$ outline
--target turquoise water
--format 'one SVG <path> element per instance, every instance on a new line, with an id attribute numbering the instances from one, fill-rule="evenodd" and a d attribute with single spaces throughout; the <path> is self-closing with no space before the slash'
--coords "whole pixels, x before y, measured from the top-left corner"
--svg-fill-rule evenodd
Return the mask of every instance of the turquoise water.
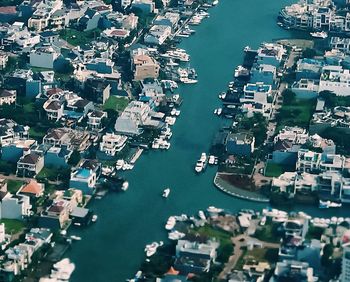
<path id="1" fill-rule="evenodd" d="M 185 100 L 181 108 L 181 115 L 174 127 L 170 150 L 163 152 L 147 152 L 139 159 L 134 168 L 127 176 L 130 184 L 129 190 L 125 193 L 107 195 L 104 199 L 98 200 L 91 206 L 100 219 L 88 229 L 71 232 L 82 237 L 82 241 L 76 242 L 68 255 L 76 265 L 76 269 L 72 277 L 72 281 L 124 281 L 134 275 L 144 257 L 143 249 L 146 244 L 156 240 L 162 240 L 167 236 L 163 226 L 170 215 L 186 213 L 190 214 L 212 205 L 234 211 L 243 208 L 262 208 L 267 205 L 240 200 L 229 196 L 217 190 L 212 184 L 215 168 L 208 168 L 204 174 L 198 175 L 194 174 L 194 164 L 202 152 L 208 150 L 214 134 L 221 125 L 222 120 L 213 115 L 213 110 L 221 104 L 217 97 L 219 92 L 223 90 L 231 79 L 234 67 L 242 62 L 243 56 L 242 49 L 247 45 L 257 48 L 260 42 L 281 38 L 288 38 L 290 34 L 276 25 L 275 18 L 280 8 L 292 1 L 280 0 L 221 0 L 218 6 L 210 10 L 211 16 L 196 28 L 197 32 L 193 37 L 184 40 L 180 46 L 191 54 L 191 66 L 197 69 L 199 84 L 181 86 L 179 90 Z M 164 187 L 171 187 L 170 197 L 166 200 L 161 197 Z M 306 208 L 307 212 L 321 215 L 321 211 L 313 208 Z M 333 213 L 344 213 L 344 211 L 329 211 L 322 211 L 323 215 Z"/>

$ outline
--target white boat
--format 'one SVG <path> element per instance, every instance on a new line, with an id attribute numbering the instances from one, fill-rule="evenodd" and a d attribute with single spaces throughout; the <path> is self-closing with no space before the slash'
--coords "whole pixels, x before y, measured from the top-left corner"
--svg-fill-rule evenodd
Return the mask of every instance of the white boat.
<path id="1" fill-rule="evenodd" d="M 338 203 L 329 201 L 325 201 L 319 200 L 319 208 L 323 209 L 324 208 L 338 208 L 342 206 L 342 203 Z"/>
<path id="2" fill-rule="evenodd" d="M 202 172 L 204 168 L 204 166 L 203 162 L 199 161 L 198 160 L 195 167 L 195 171 L 198 173 Z"/>
<path id="3" fill-rule="evenodd" d="M 214 0 L 212 4 L 214 6 L 215 6 L 220 2 L 218 0 Z"/>
<path id="4" fill-rule="evenodd" d="M 166 54 L 161 55 L 161 56 L 170 58 L 178 60 L 184 62 L 189 62 L 190 60 L 190 56 L 185 52 L 186 51 L 181 49 L 177 49 L 175 50 L 170 50 L 165 53 Z"/>
<path id="5" fill-rule="evenodd" d="M 260 225 L 263 226 L 265 225 L 267 217 L 266 219 L 266 216 L 263 216 L 260 222 Z"/>
<path id="6" fill-rule="evenodd" d="M 207 220 L 206 219 L 204 212 L 200 210 L 198 213 L 199 218 L 203 220 Z"/>
<path id="7" fill-rule="evenodd" d="M 310 35 L 315 38 L 320 38 L 324 39 L 328 37 L 328 34 L 326 32 L 322 31 L 323 32 L 311 32 Z"/>
<path id="8" fill-rule="evenodd" d="M 180 116 L 181 111 L 180 110 L 176 110 L 175 115 L 176 116 Z"/>
<path id="9" fill-rule="evenodd" d="M 244 76 L 249 76 L 250 73 L 248 69 L 243 67 L 244 66 L 240 65 L 236 67 L 234 73 L 234 77 L 237 78 Z"/>
<path id="10" fill-rule="evenodd" d="M 185 235 L 185 234 L 176 230 L 175 231 L 169 232 L 168 237 L 171 240 L 178 240 L 186 236 Z"/>
<path id="11" fill-rule="evenodd" d="M 218 116 L 221 115 L 222 111 L 222 108 L 218 108 L 217 110 L 217 114 Z"/>
<path id="12" fill-rule="evenodd" d="M 215 163 L 215 156 L 214 155 L 210 155 L 209 158 L 208 162 L 210 165 L 214 165 Z"/>
<path id="13" fill-rule="evenodd" d="M 129 185 L 128 181 L 124 181 L 121 187 L 122 191 L 126 191 L 129 187 Z"/>
<path id="14" fill-rule="evenodd" d="M 176 110 L 177 109 L 173 108 L 170 113 L 171 116 L 175 116 L 176 114 Z"/>
<path id="15" fill-rule="evenodd" d="M 223 211 L 223 209 L 217 208 L 213 206 L 209 206 L 207 209 L 208 212 L 211 213 L 219 213 Z"/>
<path id="16" fill-rule="evenodd" d="M 146 245 L 145 250 L 147 258 L 148 257 L 149 257 L 155 254 L 157 250 L 158 247 L 160 246 L 159 243 L 155 242 L 151 243 L 153 244 Z"/>
<path id="17" fill-rule="evenodd" d="M 176 221 L 175 217 L 171 216 L 171 218 L 170 216 L 165 226 L 166 231 L 167 230 L 171 230 L 175 227 L 176 223 Z"/>
<path id="18" fill-rule="evenodd" d="M 159 149 L 160 147 L 159 139 L 155 138 L 152 143 L 152 149 Z"/>
<path id="19" fill-rule="evenodd" d="M 72 235 L 69 237 L 73 240 L 80 241 L 82 238 L 78 236 L 74 235 Z"/>
<path id="20" fill-rule="evenodd" d="M 124 164 L 125 163 L 123 159 L 119 159 L 118 161 L 117 159 L 116 165 L 116 169 L 119 170 L 123 168 Z"/>
<path id="21" fill-rule="evenodd" d="M 75 265 L 67 258 L 65 258 L 58 262 L 53 265 L 53 269 L 51 271 L 50 278 L 55 279 L 54 281 L 69 281 L 70 277 L 74 271 L 75 269 Z"/>
<path id="22" fill-rule="evenodd" d="M 98 216 L 97 215 L 93 215 L 92 218 L 92 222 L 96 222 L 98 218 Z"/>
<path id="23" fill-rule="evenodd" d="M 169 189 L 171 188 L 167 188 L 165 189 L 164 190 L 162 196 L 162 197 L 167 198 L 169 195 L 171 190 Z"/>
<path id="24" fill-rule="evenodd" d="M 170 66 L 178 66 L 179 64 L 173 61 L 174 60 L 170 58 L 168 63 L 165 65 Z"/>
<path id="25" fill-rule="evenodd" d="M 199 80 L 186 78 L 181 81 L 185 84 L 194 84 L 198 82 L 198 81 Z"/>
<path id="26" fill-rule="evenodd" d="M 251 47 L 250 46 L 246 46 L 244 49 L 244 52 L 247 52 L 251 50 Z"/>
<path id="27" fill-rule="evenodd" d="M 174 125 L 176 121 L 176 117 L 173 117 L 169 116 L 165 118 L 165 122 L 169 125 Z"/>
<path id="28" fill-rule="evenodd" d="M 207 156 L 205 152 L 204 152 L 201 154 L 200 161 L 205 162 L 207 161 Z"/>

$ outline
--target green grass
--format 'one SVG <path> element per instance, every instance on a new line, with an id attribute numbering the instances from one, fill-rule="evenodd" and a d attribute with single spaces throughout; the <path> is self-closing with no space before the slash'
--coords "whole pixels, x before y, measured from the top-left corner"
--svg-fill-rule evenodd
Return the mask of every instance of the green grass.
<path id="1" fill-rule="evenodd" d="M 32 138 L 37 139 L 35 140 L 40 139 L 40 140 L 46 135 L 46 131 L 40 129 L 42 128 L 35 127 L 31 127 L 29 130 L 29 136 Z"/>
<path id="2" fill-rule="evenodd" d="M 274 243 L 279 243 L 280 239 L 279 236 L 276 236 L 276 230 L 275 232 L 276 226 L 277 225 L 272 224 L 268 224 L 256 230 L 254 237 L 262 241 Z"/>
<path id="3" fill-rule="evenodd" d="M 105 111 L 106 110 L 123 111 L 129 103 L 129 100 L 126 98 L 122 97 L 110 96 L 105 103 L 103 107 Z"/>
<path id="4" fill-rule="evenodd" d="M 285 126 L 290 126 L 291 124 L 295 126 L 299 126 L 304 128 L 308 128 L 311 119 L 314 112 L 316 101 L 315 99 L 308 100 L 302 99 L 296 99 L 289 104 L 283 104 L 281 108 L 279 113 L 277 114 L 276 119 L 278 124 L 277 129 L 280 129 Z"/>
<path id="5" fill-rule="evenodd" d="M 8 192 L 13 193 L 11 194 L 16 194 L 19 189 L 24 183 L 23 181 L 17 180 L 8 180 L 7 183 L 7 188 Z"/>
<path id="6" fill-rule="evenodd" d="M 5 225 L 5 230 L 7 234 L 15 234 L 20 232 L 25 228 L 25 224 L 22 221 L 14 219 L 2 219 L 1 221 L 0 219 L 0 223 L 4 223 Z"/>
<path id="7" fill-rule="evenodd" d="M 278 164 L 272 163 L 273 162 L 268 162 L 266 166 L 265 172 L 265 176 L 270 177 L 277 177 L 281 175 L 281 174 L 285 172 L 285 171 L 284 167 Z"/>
<path id="8" fill-rule="evenodd" d="M 89 43 L 93 40 L 97 38 L 101 32 L 101 30 L 100 29 L 96 29 L 87 31 L 80 31 L 73 29 L 65 29 L 61 31 L 60 36 L 70 44 L 74 46 L 83 45 Z"/>

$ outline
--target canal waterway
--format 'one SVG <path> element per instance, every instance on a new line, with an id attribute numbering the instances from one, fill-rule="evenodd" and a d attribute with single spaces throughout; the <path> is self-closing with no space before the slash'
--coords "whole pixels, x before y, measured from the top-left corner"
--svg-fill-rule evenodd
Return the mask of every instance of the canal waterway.
<path id="1" fill-rule="evenodd" d="M 164 224 L 169 216 L 185 213 L 190 214 L 212 205 L 234 211 L 244 208 L 252 208 L 261 209 L 267 205 L 242 200 L 226 195 L 213 186 L 214 168 L 208 168 L 204 174 L 198 175 L 194 174 L 194 165 L 201 153 L 208 150 L 213 137 L 223 121 L 219 118 L 213 115 L 213 110 L 220 105 L 218 93 L 223 91 L 232 77 L 234 67 L 243 61 L 243 48 L 247 45 L 258 47 L 261 42 L 290 37 L 290 33 L 276 26 L 276 17 L 280 8 L 292 2 L 292 0 L 221 0 L 219 5 L 210 10 L 210 18 L 204 20 L 202 24 L 196 28 L 196 35 L 182 41 L 179 47 L 186 49 L 191 56 L 191 66 L 198 70 L 199 84 L 182 86 L 177 90 L 184 98 L 180 116 L 174 127 L 170 150 L 163 152 L 147 152 L 143 154 L 127 177 L 130 184 L 128 192 L 109 194 L 101 200 L 97 200 L 90 206 L 100 219 L 89 228 L 81 230 L 72 230 L 73 234 L 81 236 L 82 240 L 74 244 L 68 255 L 76 265 L 76 269 L 72 276 L 72 281 L 86 282 L 95 281 L 124 281 L 135 274 L 144 258 L 143 248 L 147 243 L 166 239 Z M 320 211 L 315 208 L 300 208 L 307 212 L 321 216 L 328 216 L 332 213 L 342 213 L 346 211 Z M 170 197 L 165 200 L 160 196 L 165 187 L 171 187 Z"/>

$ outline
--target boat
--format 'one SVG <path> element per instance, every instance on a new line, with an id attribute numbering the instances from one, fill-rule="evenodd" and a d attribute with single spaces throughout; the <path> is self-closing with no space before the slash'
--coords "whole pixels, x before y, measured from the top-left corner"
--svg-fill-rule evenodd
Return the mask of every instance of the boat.
<path id="1" fill-rule="evenodd" d="M 222 108 L 218 108 L 217 111 L 217 115 L 220 116 L 222 112 Z"/>
<path id="2" fill-rule="evenodd" d="M 98 216 L 97 215 L 93 215 L 92 218 L 92 222 L 96 222 L 98 218 Z"/>
<path id="3" fill-rule="evenodd" d="M 215 156 L 214 155 L 210 155 L 208 161 L 209 165 L 214 165 L 215 163 Z"/>
<path id="4" fill-rule="evenodd" d="M 214 109 L 214 114 L 217 114 L 218 109 Z"/>
<path id="5" fill-rule="evenodd" d="M 123 191 L 125 191 L 129 188 L 129 184 L 128 181 L 124 181 L 121 187 L 122 192 Z"/>
<path id="6" fill-rule="evenodd" d="M 169 232 L 168 237 L 171 240 L 178 240 L 184 237 L 185 237 L 186 234 L 183 233 L 176 230 L 175 231 Z"/>
<path id="7" fill-rule="evenodd" d="M 342 206 L 342 203 L 333 202 L 329 201 L 325 201 L 319 200 L 319 208 L 323 209 L 328 208 L 338 208 Z"/>
<path id="8" fill-rule="evenodd" d="M 190 60 L 190 56 L 184 51 L 186 50 L 181 49 L 178 49 L 174 50 L 170 50 L 161 55 L 163 57 L 170 58 L 184 62 L 189 62 Z"/>
<path id="9" fill-rule="evenodd" d="M 176 116 L 180 116 L 181 111 L 180 110 L 176 110 L 175 115 Z"/>
<path id="10" fill-rule="evenodd" d="M 116 169 L 119 170 L 123 168 L 124 164 L 125 163 L 123 159 L 119 159 L 118 161 L 117 159 L 116 165 Z"/>
<path id="11" fill-rule="evenodd" d="M 240 65 L 236 67 L 234 72 L 234 76 L 235 78 L 246 77 L 250 75 L 250 74 L 249 70 L 241 65 Z"/>
<path id="12" fill-rule="evenodd" d="M 260 222 L 260 225 L 263 226 L 265 225 L 267 217 L 266 219 L 266 216 L 263 216 Z"/>
<path id="13" fill-rule="evenodd" d="M 214 0 L 212 4 L 214 6 L 215 6 L 220 2 L 218 0 Z"/>
<path id="14" fill-rule="evenodd" d="M 155 242 L 152 243 L 148 245 L 147 244 L 145 248 L 146 256 L 149 257 L 150 257 L 156 253 L 157 249 L 160 245 L 159 243 Z"/>
<path id="15" fill-rule="evenodd" d="M 244 48 L 244 52 L 249 52 L 251 49 L 251 47 L 249 46 L 245 46 Z"/>
<path id="16" fill-rule="evenodd" d="M 323 32 L 311 32 L 310 35 L 315 38 L 319 38 L 324 39 L 328 37 L 328 34 L 326 32 L 322 31 Z"/>
<path id="17" fill-rule="evenodd" d="M 213 206 L 209 206 L 207 209 L 208 212 L 211 213 L 219 213 L 223 211 L 223 209 L 217 208 Z"/>
<path id="18" fill-rule="evenodd" d="M 206 219 L 204 212 L 200 210 L 198 213 L 199 218 L 203 220 L 207 220 Z"/>
<path id="19" fill-rule="evenodd" d="M 53 265 L 53 269 L 51 271 L 50 278 L 55 279 L 54 281 L 69 281 L 70 278 L 75 269 L 75 267 L 74 263 L 70 262 L 71 261 L 67 258 L 65 258 Z"/>
<path id="20" fill-rule="evenodd" d="M 80 241 L 82 238 L 78 236 L 74 235 L 72 235 L 69 237 L 73 240 Z"/>
<path id="21" fill-rule="evenodd" d="M 171 216 L 170 216 L 165 226 L 166 231 L 167 230 L 171 230 L 175 227 L 176 223 L 176 221 L 175 217 Z"/>
<path id="22" fill-rule="evenodd" d="M 164 190 L 162 196 L 162 197 L 167 198 L 169 195 L 171 190 L 169 189 L 171 188 L 167 188 L 165 189 Z"/>
<path id="23" fill-rule="evenodd" d="M 203 162 L 199 161 L 198 160 L 195 166 L 195 171 L 198 173 L 202 172 L 204 167 Z"/>

